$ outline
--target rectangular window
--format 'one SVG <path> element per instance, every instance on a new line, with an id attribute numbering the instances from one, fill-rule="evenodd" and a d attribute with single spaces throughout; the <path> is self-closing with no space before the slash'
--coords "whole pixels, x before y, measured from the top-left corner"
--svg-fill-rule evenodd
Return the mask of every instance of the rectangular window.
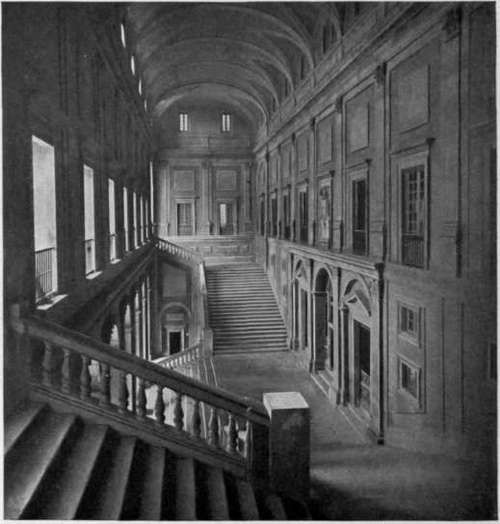
<path id="1" fill-rule="evenodd" d="M 290 194 L 286 193 L 283 196 L 283 221 L 284 229 L 283 233 L 286 240 L 290 240 L 290 218 L 289 199 L 289 195 Z"/>
<path id="2" fill-rule="evenodd" d="M 95 235 L 95 206 L 94 179 L 94 173 L 93 169 L 86 165 L 84 165 L 83 173 L 84 201 L 84 240 L 85 262 L 85 274 L 89 274 L 96 270 Z"/>
<path id="3" fill-rule="evenodd" d="M 272 231 L 272 235 L 273 237 L 277 237 L 278 233 L 278 224 L 277 203 L 277 199 L 276 195 L 273 195 L 271 201 L 271 213 Z"/>
<path id="4" fill-rule="evenodd" d="M 124 248 L 125 252 L 129 250 L 129 230 L 128 207 L 128 191 L 125 186 L 123 189 L 123 212 L 124 234 Z"/>
<path id="5" fill-rule="evenodd" d="M 425 201 L 425 166 L 423 164 L 406 168 L 401 170 L 402 192 L 402 260 L 403 264 L 417 267 L 424 267 L 425 214 L 426 210 Z"/>
<path id="6" fill-rule="evenodd" d="M 367 186 L 366 179 L 354 180 L 352 186 L 353 214 L 353 253 L 360 255 L 367 255 L 367 219 L 368 215 L 367 204 Z"/>
<path id="7" fill-rule="evenodd" d="M 300 228 L 299 233 L 299 238 L 301 242 L 308 242 L 308 193 L 307 189 L 299 191 L 299 224 Z"/>
<path id="8" fill-rule="evenodd" d="M 109 178 L 108 181 L 108 195 L 109 217 L 109 259 L 114 261 L 117 257 L 117 249 L 116 232 L 115 199 L 115 184 L 113 179 Z"/>
<path id="9" fill-rule="evenodd" d="M 402 360 L 400 360 L 400 378 L 399 376 L 400 381 L 399 385 L 401 389 L 407 393 L 416 400 L 420 402 L 420 372 L 417 368 Z"/>
<path id="10" fill-rule="evenodd" d="M 410 308 L 406 306 L 400 306 L 400 332 L 407 334 L 414 338 L 416 338 L 418 334 L 418 316 L 417 312 Z"/>
<path id="11" fill-rule="evenodd" d="M 188 114 L 186 113 L 180 113 L 179 116 L 179 131 L 183 132 L 187 132 L 188 130 Z"/>
<path id="12" fill-rule="evenodd" d="M 55 169 L 55 152 L 54 147 L 32 135 L 33 200 L 34 225 L 35 274 L 36 294 L 36 300 L 39 301 L 57 292 L 57 245 L 56 222 L 56 192 Z"/>
<path id="13" fill-rule="evenodd" d="M 177 203 L 177 233 L 179 236 L 186 235 L 193 235 L 193 226 L 192 207 L 192 203 Z"/>
<path id="14" fill-rule="evenodd" d="M 230 132 L 231 130 L 231 115 L 227 113 L 223 113 L 222 116 L 222 132 Z"/>

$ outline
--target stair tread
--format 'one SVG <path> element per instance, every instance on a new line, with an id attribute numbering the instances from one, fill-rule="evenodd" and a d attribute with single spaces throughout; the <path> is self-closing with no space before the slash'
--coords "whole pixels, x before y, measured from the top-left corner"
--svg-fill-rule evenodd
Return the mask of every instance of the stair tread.
<path id="1" fill-rule="evenodd" d="M 46 405 L 44 403 L 32 402 L 24 409 L 18 410 L 9 417 L 5 423 L 4 444 L 4 454 L 6 455 L 17 441 L 21 435 L 30 425 Z"/>
<path id="2" fill-rule="evenodd" d="M 220 468 L 208 467 L 207 470 L 208 511 L 209 513 L 208 518 L 211 520 L 229 520 L 229 513 L 226 490 L 224 480 L 223 473 Z"/>
<path id="3" fill-rule="evenodd" d="M 5 463 L 5 468 L 9 481 L 5 486 L 5 517 L 9 519 L 19 519 L 28 504 L 57 454 L 63 442 L 76 419 L 76 415 L 62 414 L 49 411 L 20 444 L 19 449 L 13 449 L 9 459 Z"/>
<path id="4" fill-rule="evenodd" d="M 136 441 L 135 437 L 121 437 L 117 445 L 114 459 L 106 480 L 103 484 L 103 487 L 92 511 L 92 519 L 114 520 L 119 519 L 122 508 L 128 482 L 129 474 L 133 458 Z"/>
<path id="5" fill-rule="evenodd" d="M 54 489 L 49 492 L 53 496 L 45 501 L 43 511 L 39 518 L 62 519 L 74 519 L 77 512 L 78 507 L 105 439 L 108 427 L 101 425 L 86 424 L 81 434 L 72 447 L 71 452 L 67 457 L 60 476 L 55 480 Z"/>
<path id="6" fill-rule="evenodd" d="M 249 482 L 239 479 L 235 479 L 239 505 L 242 520 L 259 520 L 259 513 L 255 497 L 255 494 L 253 489 Z"/>
<path id="7" fill-rule="evenodd" d="M 153 446 L 149 446 L 148 458 L 145 464 L 145 473 L 139 511 L 138 520 L 161 520 L 163 483 L 165 464 L 165 449 Z"/>
<path id="8" fill-rule="evenodd" d="M 194 460 L 190 458 L 178 458 L 176 462 L 176 479 L 175 514 L 176 520 L 196 520 L 196 501 L 194 463 Z"/>

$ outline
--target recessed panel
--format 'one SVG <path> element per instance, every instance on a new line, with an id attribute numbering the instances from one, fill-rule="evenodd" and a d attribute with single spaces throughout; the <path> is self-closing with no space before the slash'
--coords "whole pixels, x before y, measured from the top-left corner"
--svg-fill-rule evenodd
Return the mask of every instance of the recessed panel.
<path id="1" fill-rule="evenodd" d="M 216 174 L 216 186 L 217 190 L 224 191 L 235 191 L 237 188 L 236 172 L 232 170 L 219 170 Z"/>
<path id="2" fill-rule="evenodd" d="M 194 170 L 174 170 L 174 191 L 179 192 L 186 192 L 195 190 L 195 181 Z"/>
<path id="3" fill-rule="evenodd" d="M 398 100 L 399 127 L 400 131 L 411 129 L 428 122 L 429 116 L 429 73 L 428 66 L 425 65 L 417 69 L 411 70 L 404 76 L 400 78 L 397 86 Z"/>

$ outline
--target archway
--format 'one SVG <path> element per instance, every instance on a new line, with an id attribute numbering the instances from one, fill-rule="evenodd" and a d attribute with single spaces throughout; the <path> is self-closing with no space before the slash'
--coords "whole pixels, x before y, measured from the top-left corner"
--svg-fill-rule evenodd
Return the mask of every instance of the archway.
<path id="1" fill-rule="evenodd" d="M 169 355 L 182 351 L 190 345 L 190 335 L 191 313 L 185 305 L 179 302 L 173 302 L 166 305 L 161 311 L 162 341 L 162 354 Z"/>
<path id="2" fill-rule="evenodd" d="M 307 355 L 310 344 L 310 336 L 309 325 L 310 319 L 309 296 L 309 291 L 310 287 L 306 269 L 303 262 L 299 261 L 296 265 L 292 282 L 292 320 L 293 348 L 302 352 Z"/>
<path id="3" fill-rule="evenodd" d="M 313 304 L 314 308 L 314 339 L 313 360 L 312 365 L 313 371 L 320 371 L 326 369 L 333 370 L 334 366 L 334 333 L 333 316 L 334 312 L 333 305 L 333 288 L 330 276 L 328 272 L 325 268 L 321 268 L 316 275 L 314 287 L 314 300 Z"/>

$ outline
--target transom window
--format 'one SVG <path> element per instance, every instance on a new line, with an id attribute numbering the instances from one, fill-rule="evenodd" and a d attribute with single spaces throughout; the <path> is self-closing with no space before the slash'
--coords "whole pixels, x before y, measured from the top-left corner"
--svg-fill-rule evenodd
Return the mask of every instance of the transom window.
<path id="1" fill-rule="evenodd" d="M 184 132 L 188 131 L 188 114 L 186 113 L 180 113 L 179 116 L 179 131 Z"/>
<path id="2" fill-rule="evenodd" d="M 227 113 L 223 113 L 222 116 L 222 132 L 230 132 L 231 130 L 231 114 Z"/>

